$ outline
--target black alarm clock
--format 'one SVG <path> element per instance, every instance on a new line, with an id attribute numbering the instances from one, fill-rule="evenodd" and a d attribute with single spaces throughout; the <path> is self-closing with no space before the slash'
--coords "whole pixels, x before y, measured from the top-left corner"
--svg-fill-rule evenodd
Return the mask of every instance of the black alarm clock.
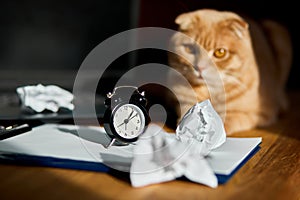
<path id="1" fill-rule="evenodd" d="M 145 96 L 145 92 L 140 92 L 138 88 L 134 86 L 120 86 L 113 89 L 113 91 L 108 93 L 106 97 L 105 102 L 106 109 L 104 114 L 103 123 L 104 128 L 109 137 L 112 139 L 108 147 L 114 144 L 119 145 L 126 145 L 136 141 L 140 135 L 144 133 L 150 121 L 150 119 L 147 108 L 147 100 Z"/>

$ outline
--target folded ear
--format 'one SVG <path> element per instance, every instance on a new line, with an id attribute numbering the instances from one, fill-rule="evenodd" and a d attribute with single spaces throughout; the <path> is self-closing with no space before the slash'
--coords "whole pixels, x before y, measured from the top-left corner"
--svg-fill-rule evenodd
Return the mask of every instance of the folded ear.
<path id="1" fill-rule="evenodd" d="M 243 38 L 248 29 L 249 26 L 247 22 L 240 18 L 234 18 L 226 20 L 227 26 L 235 33 L 238 38 Z"/>
<path id="2" fill-rule="evenodd" d="M 191 14 L 187 13 L 183 14 L 182 14 L 178 16 L 175 20 L 175 23 L 179 25 L 179 29 L 183 30 L 187 30 L 187 29 L 191 28 L 192 24 L 192 18 Z"/>

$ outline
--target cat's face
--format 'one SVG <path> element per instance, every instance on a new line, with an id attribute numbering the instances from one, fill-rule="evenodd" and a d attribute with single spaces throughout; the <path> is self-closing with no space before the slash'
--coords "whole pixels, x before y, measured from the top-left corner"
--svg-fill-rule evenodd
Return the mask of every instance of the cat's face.
<path id="1" fill-rule="evenodd" d="M 183 14 L 176 18 L 176 22 L 179 26 L 179 31 L 190 37 L 184 37 L 180 34 L 175 34 L 171 40 L 170 48 L 177 53 L 169 55 L 169 64 L 185 76 L 192 85 L 198 85 L 216 81 L 218 80 L 217 76 L 221 77 L 224 84 L 229 83 L 236 83 L 241 82 L 240 75 L 247 64 L 247 57 L 252 54 L 251 42 L 248 30 L 248 24 L 235 14 L 227 12 L 219 12 L 212 10 L 202 10 L 189 13 Z M 178 54 L 183 56 L 175 55 Z"/>

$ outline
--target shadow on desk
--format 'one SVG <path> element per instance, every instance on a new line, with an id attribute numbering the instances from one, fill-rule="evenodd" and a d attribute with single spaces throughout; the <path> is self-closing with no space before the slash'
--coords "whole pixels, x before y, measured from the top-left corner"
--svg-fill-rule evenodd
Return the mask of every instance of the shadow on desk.
<path id="1" fill-rule="evenodd" d="M 292 200 L 300 199 L 299 184 L 300 186 L 300 140 L 299 135 L 300 125 L 299 121 L 300 117 L 300 92 L 291 91 L 289 95 L 291 102 L 291 108 L 285 117 L 279 120 L 276 124 L 264 129 L 255 129 L 240 133 L 235 136 L 244 137 L 262 137 L 261 149 L 225 184 L 221 185 L 214 189 L 193 182 L 177 180 L 140 188 L 135 188 L 131 187 L 130 181 L 128 173 L 114 171 L 107 173 L 102 173 L 89 171 L 61 169 L 44 167 L 28 167 L 12 165 L 0 165 L 0 177 L 1 199 L 62 199 L 66 198 L 85 199 L 192 199 L 288 199 Z"/>

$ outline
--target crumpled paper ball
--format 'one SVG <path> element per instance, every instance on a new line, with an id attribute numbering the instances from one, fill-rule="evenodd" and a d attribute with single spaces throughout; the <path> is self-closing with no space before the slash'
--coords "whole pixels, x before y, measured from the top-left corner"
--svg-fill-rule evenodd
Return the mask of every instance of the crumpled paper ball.
<path id="1" fill-rule="evenodd" d="M 199 144 L 200 142 L 204 145 L 198 145 L 198 152 L 206 156 L 211 150 L 216 148 L 225 142 L 226 138 L 226 134 L 223 122 L 221 118 L 218 114 L 214 109 L 209 99 L 198 103 L 189 109 L 183 117 L 176 129 L 176 138 L 181 141 L 187 143 L 195 142 Z"/>
<path id="2" fill-rule="evenodd" d="M 138 140 L 138 142 L 134 150 L 134 156 L 130 170 L 130 176 L 132 187 L 140 187 L 153 184 L 174 180 L 181 177 L 185 177 L 191 181 L 199 183 L 215 188 L 218 184 L 218 180 L 213 171 L 204 157 L 198 153 L 196 146 L 181 142 L 175 138 L 174 134 L 169 134 L 160 129 L 160 127 L 153 125 L 151 125 L 150 131 L 146 131 L 142 138 Z M 156 129 L 158 131 L 152 131 Z"/>
<path id="3" fill-rule="evenodd" d="M 39 85 L 33 85 L 18 87 L 16 90 L 21 102 L 23 108 L 29 108 L 36 112 L 42 112 L 46 110 L 54 112 L 58 112 L 59 109 L 62 108 L 73 110 L 74 106 L 72 102 L 74 97 L 73 94 L 68 91 L 61 88 L 55 85 L 51 85 L 45 86 L 41 84 L 37 84 Z"/>
<path id="4" fill-rule="evenodd" d="M 163 131 L 161 127 L 151 125 L 142 136 L 140 136 L 134 149 L 134 155 L 130 170 L 130 177 L 132 186 L 137 187 L 174 180 L 183 176 L 192 181 L 206 185 L 215 188 L 218 184 L 217 178 L 213 171 L 207 162 L 206 157 L 211 151 L 224 143 L 226 139 L 226 133 L 221 119 L 208 100 L 195 104 L 187 113 L 186 113 L 178 126 L 176 130 L 176 134 L 170 134 Z"/>

